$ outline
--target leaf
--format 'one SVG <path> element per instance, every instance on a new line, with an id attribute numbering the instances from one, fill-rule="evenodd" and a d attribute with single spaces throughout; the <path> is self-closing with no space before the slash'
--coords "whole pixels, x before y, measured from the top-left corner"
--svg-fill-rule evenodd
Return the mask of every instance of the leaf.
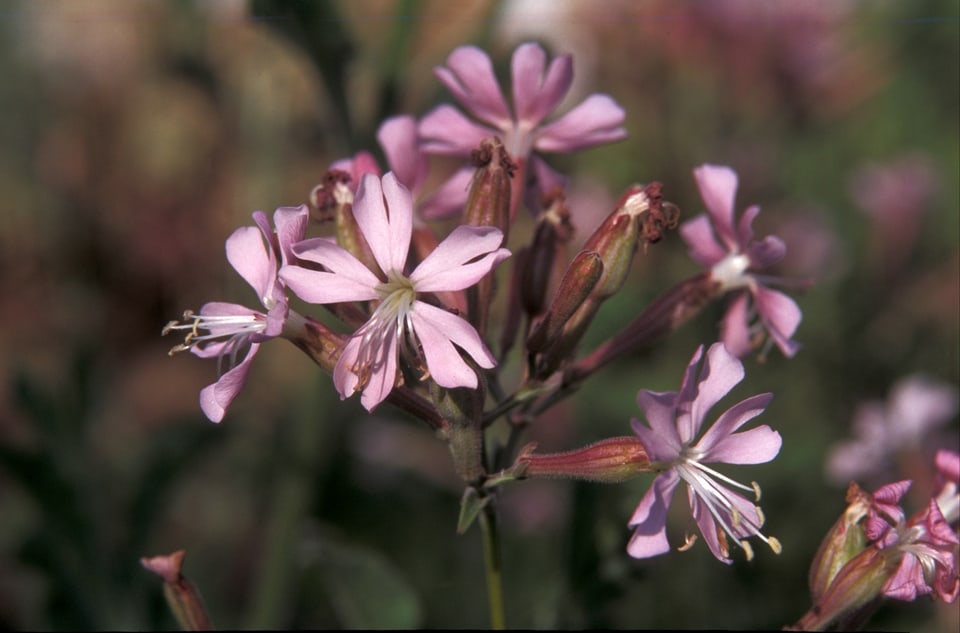
<path id="1" fill-rule="evenodd" d="M 492 497 L 488 496 L 481 497 L 476 489 L 472 487 L 467 487 L 461 499 L 461 505 L 460 514 L 458 520 L 457 533 L 461 535 L 465 533 L 484 507 L 489 503 Z"/>

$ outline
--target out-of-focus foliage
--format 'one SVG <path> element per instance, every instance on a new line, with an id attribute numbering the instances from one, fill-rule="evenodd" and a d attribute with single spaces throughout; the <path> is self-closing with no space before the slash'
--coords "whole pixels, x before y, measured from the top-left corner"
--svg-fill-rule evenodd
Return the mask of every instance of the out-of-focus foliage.
<path id="1" fill-rule="evenodd" d="M 960 18 L 956 2 L 814 2 L 531 1 L 129 2 L 7 2 L 0 16 L 0 189 L 5 196 L 0 218 L 0 376 L 0 629 L 170 628 L 158 581 L 138 566 L 139 557 L 187 549 L 185 572 L 204 594 L 215 625 L 222 627 L 472 627 L 487 625 L 479 534 L 455 535 L 460 490 L 444 445 L 386 405 L 369 417 L 356 402 L 339 403 L 329 378 L 285 342 L 264 349 L 245 390 L 219 427 L 201 417 L 196 394 L 215 377 L 213 363 L 165 354 L 174 342 L 158 337 L 163 323 L 209 300 L 254 300 L 223 258 L 223 240 L 255 210 L 302 203 L 332 160 L 375 146 L 374 131 L 387 114 L 423 112 L 447 98 L 430 72 L 458 44 L 484 46 L 505 72 L 515 43 L 536 38 L 552 51 L 575 53 L 574 100 L 594 91 L 607 92 L 626 107 L 630 137 L 622 143 L 551 161 L 571 176 L 571 208 L 582 240 L 628 184 L 658 180 L 686 219 L 702 211 L 690 170 L 705 162 L 730 165 L 740 174 L 738 208 L 760 203 L 759 232 L 780 234 L 790 249 L 781 272 L 816 279 L 813 289 L 797 298 L 805 316 L 796 337 L 804 346 L 795 359 L 749 360 L 740 396 L 771 390 L 777 395 L 762 420 L 782 432 L 785 445 L 778 460 L 749 474 L 763 482 L 767 529 L 784 544 L 782 556 L 759 550 L 753 562 L 719 565 L 702 546 L 643 562 L 626 556 L 627 521 L 649 480 L 614 486 L 535 481 L 508 487 L 501 496 L 507 622 L 517 627 L 776 627 L 794 622 L 807 608 L 806 573 L 820 539 L 844 507 L 842 488 L 829 483 L 823 467 L 830 446 L 851 436 L 850 423 L 859 401 L 884 398 L 898 378 L 918 372 L 951 384 L 959 382 Z M 638 388 L 672 390 L 695 345 L 715 341 L 720 305 L 648 353 L 606 369 L 531 429 L 542 450 L 562 450 L 628 431 Z M 697 270 L 673 234 L 639 259 L 626 288 L 602 309 L 587 338 L 588 347 L 604 340 L 658 293 Z M 870 625 L 880 629 L 956 630 L 957 610 L 924 601 L 888 605 Z M 914 478 L 917 501 L 930 491 L 933 447 L 957 447 L 956 419 L 895 458 L 900 478 Z"/>

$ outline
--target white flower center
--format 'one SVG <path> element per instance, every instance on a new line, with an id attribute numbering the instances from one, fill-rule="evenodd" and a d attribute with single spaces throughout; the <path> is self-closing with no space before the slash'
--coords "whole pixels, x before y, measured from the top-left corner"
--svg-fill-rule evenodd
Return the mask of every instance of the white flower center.
<path id="1" fill-rule="evenodd" d="M 223 356 L 229 356 L 230 366 L 235 365 L 239 351 L 249 343 L 252 336 L 264 332 L 266 328 L 266 317 L 259 313 L 239 315 L 201 315 L 188 310 L 183 313 L 182 321 L 171 321 L 163 328 L 162 336 L 174 331 L 186 331 L 184 342 L 175 346 L 169 351 L 170 355 L 190 349 L 197 345 L 219 340 L 226 342 L 218 358 L 218 373 L 220 373 Z"/>
<path id="2" fill-rule="evenodd" d="M 418 347 L 412 337 L 414 330 L 412 321 L 413 305 L 416 298 L 416 290 L 413 282 L 401 273 L 392 271 L 387 274 L 388 281 L 378 284 L 374 289 L 381 298 L 380 302 L 369 319 L 354 335 L 361 337 L 356 364 L 351 369 L 358 378 L 357 391 L 366 386 L 372 374 L 376 373 L 384 363 L 386 351 L 385 345 L 395 338 L 401 347 L 414 350 L 415 356 L 419 357 Z"/>
<path id="3" fill-rule="evenodd" d="M 720 283 L 723 290 L 727 290 L 745 287 L 751 285 L 751 277 L 745 273 L 749 266 L 750 262 L 748 255 L 740 253 L 731 253 L 712 267 L 711 272 L 711 278 L 715 281 Z"/>
<path id="4" fill-rule="evenodd" d="M 678 457 L 672 464 L 677 473 L 690 487 L 694 494 L 713 517 L 717 525 L 719 541 L 725 555 L 727 555 L 727 542 L 724 535 L 728 536 L 745 551 L 748 561 L 753 557 L 753 550 L 744 537 L 756 536 L 764 542 L 776 553 L 781 552 L 781 545 L 776 538 L 766 536 L 760 532 L 764 521 L 763 513 L 758 505 L 754 505 L 755 516 L 746 516 L 737 508 L 732 499 L 733 492 L 723 485 L 754 493 L 756 502 L 760 500 L 760 487 L 754 482 L 748 486 L 730 478 L 702 463 L 703 452 L 693 447 L 685 446 Z"/>

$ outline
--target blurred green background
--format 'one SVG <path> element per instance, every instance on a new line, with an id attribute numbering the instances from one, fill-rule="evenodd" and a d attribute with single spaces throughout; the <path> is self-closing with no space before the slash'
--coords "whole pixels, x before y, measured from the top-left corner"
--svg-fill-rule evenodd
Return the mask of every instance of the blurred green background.
<path id="1" fill-rule="evenodd" d="M 582 240 L 628 184 L 658 180 L 687 219 L 703 210 L 690 170 L 704 162 L 731 165 L 740 175 L 737 209 L 760 203 L 758 233 L 783 236 L 791 251 L 777 272 L 817 280 L 813 289 L 796 297 L 805 315 L 796 337 L 804 346 L 795 359 L 746 360 L 747 376 L 729 402 L 767 390 L 777 395 L 761 420 L 782 432 L 785 447 L 776 461 L 734 474 L 763 484 L 767 530 L 784 544 L 780 557 L 758 546 L 754 561 L 720 565 L 703 546 L 641 562 L 626 556 L 627 522 L 650 479 L 609 487 L 564 482 L 527 482 L 506 488 L 501 499 L 507 624 L 535 628 L 776 628 L 796 621 L 808 607 L 805 574 L 821 537 L 843 509 L 844 486 L 831 482 L 823 469 L 829 447 L 851 437 L 850 422 L 858 402 L 884 398 L 896 380 L 918 371 L 950 385 L 959 382 L 960 11 L 955 0 L 907 2 L 653 1 L 193 1 L 4 1 L 0 13 L 0 181 L 0 299 L 4 325 L 0 333 L 0 629 L 136 629 L 173 627 L 158 580 L 139 566 L 139 557 L 187 549 L 185 572 L 203 591 L 214 625 L 225 628 L 485 627 L 487 616 L 479 532 L 455 535 L 460 489 L 446 450 L 424 427 L 385 406 L 368 416 L 355 400 L 340 403 L 329 379 L 290 344 L 268 345 L 256 359 L 249 383 L 221 425 L 210 424 L 198 410 L 197 392 L 215 378 L 215 362 L 165 354 L 175 341 L 158 336 L 165 322 L 209 300 L 256 300 L 223 257 L 223 240 L 255 210 L 302 203 L 333 160 L 375 147 L 374 132 L 385 115 L 425 112 L 449 96 L 431 74 L 455 46 L 472 43 L 486 48 L 503 72 L 517 43 L 534 38 L 554 53 L 574 52 L 577 77 L 568 107 L 595 90 L 610 94 L 627 109 L 628 141 L 549 161 L 571 176 L 571 208 Z M 696 345 L 715 341 L 722 306 L 714 307 L 649 353 L 606 369 L 530 429 L 543 450 L 562 450 L 628 431 L 638 389 L 674 390 Z M 698 270 L 675 233 L 639 258 L 627 288 L 604 307 L 584 345 L 603 341 L 658 293 Z M 896 456 L 897 468 L 865 486 L 905 477 L 917 479 L 907 506 L 918 508 L 932 489 L 928 458 L 936 446 L 958 447 L 955 420 Z M 924 600 L 883 607 L 870 629 L 957 630 L 957 609 Z M 680 515 L 669 536 L 678 545 L 684 525 Z"/>

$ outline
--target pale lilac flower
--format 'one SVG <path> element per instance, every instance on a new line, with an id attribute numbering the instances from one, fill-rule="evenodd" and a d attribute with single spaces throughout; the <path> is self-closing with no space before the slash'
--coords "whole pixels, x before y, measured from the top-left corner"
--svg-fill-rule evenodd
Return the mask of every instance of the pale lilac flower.
<path id="1" fill-rule="evenodd" d="M 427 219 L 444 217 L 463 209 L 466 201 L 471 180 L 475 170 L 469 167 L 460 168 L 435 191 L 426 196 L 423 188 L 429 172 L 429 161 L 419 137 L 416 119 L 409 115 L 400 115 L 386 119 L 378 129 L 377 138 L 386 158 L 389 170 L 394 172 L 399 180 L 413 195 L 418 216 Z M 353 158 L 338 160 L 331 165 L 331 169 L 345 171 L 351 175 L 349 190 L 354 195 L 363 175 L 370 173 L 380 177 L 381 171 L 375 158 L 367 152 L 359 152 Z"/>
<path id="2" fill-rule="evenodd" d="M 257 227 L 248 226 L 239 228 L 226 240 L 226 256 L 231 265 L 256 292 L 266 313 L 231 303 L 211 302 L 204 305 L 198 314 L 186 312 L 182 323 L 173 321 L 164 328 L 164 335 L 175 330 L 187 332 L 184 343 L 173 348 L 171 353 L 188 349 L 198 357 L 217 357 L 219 370 L 225 356 L 232 368 L 221 374 L 218 380 L 201 391 L 200 400 L 202 411 L 212 422 L 220 422 L 229 406 L 244 385 L 252 362 L 262 342 L 280 336 L 290 312 L 283 282 L 277 278 L 279 266 L 291 260 L 291 245 L 303 239 L 308 219 L 308 208 L 302 205 L 298 207 L 280 207 L 274 213 L 275 233 L 264 213 L 259 211 L 252 214 Z M 244 357 L 237 363 L 238 356 L 245 351 Z"/>
<path id="3" fill-rule="evenodd" d="M 799 324 L 802 316 L 797 304 L 787 295 L 766 287 L 770 283 L 784 283 L 788 280 L 760 275 L 755 272 L 773 264 L 785 255 L 786 247 L 779 238 L 771 235 L 755 242 L 752 225 L 760 210 L 755 204 L 746 210 L 737 224 L 735 220 L 734 203 L 738 180 L 736 172 L 728 167 L 705 164 L 693 171 L 708 213 L 684 223 L 680 228 L 681 237 L 688 244 L 690 256 L 698 263 L 710 271 L 712 280 L 720 284 L 721 291 L 732 291 L 734 295 L 723 320 L 721 339 L 731 352 L 742 358 L 752 350 L 755 330 L 750 324 L 755 315 L 770 337 L 787 357 L 792 357 L 800 346 L 791 339 Z"/>
<path id="4" fill-rule="evenodd" d="M 960 591 L 960 581 L 957 570 L 957 547 L 960 541 L 942 513 L 936 499 L 931 499 L 927 507 L 906 521 L 898 502 L 910 486 L 911 481 L 901 481 L 881 487 L 873 494 L 873 503 L 864 526 L 867 538 L 893 562 L 897 564 L 896 570 L 885 582 L 881 591 L 885 596 L 910 602 L 919 596 L 934 593 L 946 602 L 953 602 Z"/>
<path id="5" fill-rule="evenodd" d="M 525 167 L 537 183 L 539 192 L 547 192 L 564 180 L 532 152 L 565 153 L 626 138 L 626 132 L 622 126 L 625 116 L 623 108 L 607 95 L 593 94 L 573 109 L 554 121 L 543 124 L 569 91 L 573 77 L 572 56 L 558 56 L 547 65 L 547 53 L 536 43 L 524 43 L 515 50 L 511 64 L 513 110 L 508 104 L 497 81 L 490 58 L 485 52 L 474 46 L 459 47 L 449 55 L 446 66 L 435 68 L 435 73 L 456 99 L 479 123 L 473 121 L 451 105 L 441 104 L 421 120 L 419 130 L 427 152 L 468 157 L 482 140 L 498 135 L 511 156 Z"/>
<path id="6" fill-rule="evenodd" d="M 698 348 L 687 368 L 679 392 L 658 393 L 641 389 L 638 395 L 638 404 L 645 414 L 649 428 L 634 418 L 632 425 L 648 454 L 652 466 L 662 471 L 639 504 L 629 523 L 636 530 L 628 545 L 628 553 L 637 558 L 657 556 L 670 550 L 666 535 L 667 512 L 677 485 L 682 481 L 686 483 L 691 512 L 707 545 L 716 558 L 729 564 L 729 538 L 744 550 L 748 559 L 752 557 L 752 549 L 746 539 L 755 536 L 767 543 L 775 552 L 781 551 L 778 540 L 760 533 L 764 520 L 760 507 L 732 488 L 754 493 L 759 501 L 759 487 L 755 482 L 750 486 L 735 481 L 708 467 L 707 463 L 754 464 L 769 462 L 778 454 L 781 446 L 781 436 L 766 425 L 737 433 L 740 427 L 764 411 L 772 398 L 770 393 L 753 396 L 727 409 L 701 437 L 700 430 L 710 409 L 744 378 L 743 364 L 721 344 L 716 342 L 709 350 L 698 380 L 697 370 L 704 348 Z M 696 538 L 689 536 L 683 550 Z"/>
<path id="7" fill-rule="evenodd" d="M 954 418 L 960 405 L 960 394 L 955 386 L 934 381 L 921 375 L 912 375 L 899 380 L 891 390 L 887 402 L 869 401 L 861 403 L 856 409 L 852 424 L 854 439 L 841 443 L 832 449 L 827 459 L 827 473 L 837 483 L 845 485 L 852 480 L 884 474 L 891 469 L 894 456 L 908 450 L 920 447 L 925 437 Z"/>
<path id="8" fill-rule="evenodd" d="M 393 390 L 399 376 L 401 351 L 412 359 L 416 368 L 425 370 L 441 388 L 478 387 L 476 372 L 464 361 L 456 347 L 466 352 L 481 368 L 492 368 L 496 361 L 468 321 L 420 298 L 426 293 L 462 290 L 476 283 L 511 253 L 500 247 L 502 232 L 492 227 L 459 226 L 409 274 L 404 273 L 411 240 L 413 217 L 411 194 L 391 171 L 381 179 L 369 173 L 362 178 L 352 211 L 381 271 L 372 271 L 329 238 L 303 240 L 293 249 L 299 258 L 322 265 L 322 271 L 289 264 L 281 269 L 280 278 L 304 301 L 320 304 L 374 300 L 376 306 L 369 320 L 348 340 L 334 370 L 334 382 L 343 399 L 362 389 L 361 404 L 371 411 Z"/>

